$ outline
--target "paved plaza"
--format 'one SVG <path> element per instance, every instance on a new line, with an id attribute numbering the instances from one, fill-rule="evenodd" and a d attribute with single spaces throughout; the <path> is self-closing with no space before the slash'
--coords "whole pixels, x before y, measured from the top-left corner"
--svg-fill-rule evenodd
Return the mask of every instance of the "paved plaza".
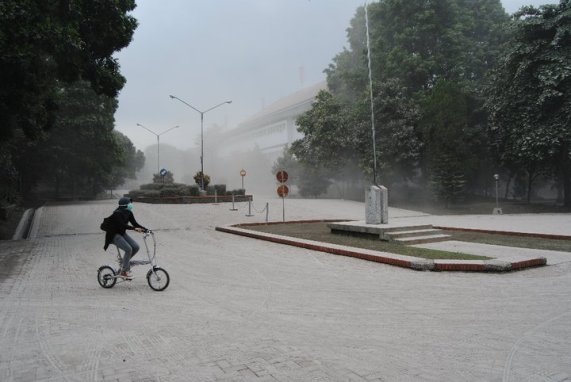
<path id="1" fill-rule="evenodd" d="M 135 216 L 140 223 L 157 231 L 159 264 L 171 274 L 171 285 L 163 292 L 152 292 L 145 279 L 146 267 L 133 268 L 135 280 L 104 290 L 95 280 L 99 265 L 114 263 L 113 247 L 105 253 L 99 223 L 116 207 L 116 201 L 83 202 L 44 206 L 37 212 L 31 240 L 0 242 L 0 381 L 442 381 L 571 381 L 571 259 L 558 252 L 546 266 L 507 274 L 422 272 L 227 234 L 215 230 L 215 226 L 265 221 L 265 202 L 269 203 L 269 219 L 282 220 L 282 200 L 257 197 L 249 218 L 247 203 L 236 205 L 239 211 L 229 211 L 231 205 L 155 205 L 135 204 Z M 390 219 L 426 220 L 435 225 L 474 227 L 481 225 L 499 230 L 571 235 L 571 214 L 551 214 L 456 217 L 440 217 L 391 208 Z M 364 204 L 350 201 L 287 199 L 286 220 L 323 219 L 364 219 Z"/>

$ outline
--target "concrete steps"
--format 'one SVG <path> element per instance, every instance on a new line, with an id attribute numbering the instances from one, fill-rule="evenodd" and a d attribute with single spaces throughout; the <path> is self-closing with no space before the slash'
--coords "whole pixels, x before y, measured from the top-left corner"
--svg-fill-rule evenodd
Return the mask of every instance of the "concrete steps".
<path id="1" fill-rule="evenodd" d="M 370 235 L 378 235 L 379 239 L 407 245 L 421 244 L 444 241 L 450 239 L 450 235 L 443 234 L 441 230 L 435 229 L 430 224 L 416 225 L 394 225 L 388 224 L 368 225 L 363 222 L 340 222 L 336 223 L 330 223 L 329 226 L 332 231 L 345 231 Z"/>
<path id="2" fill-rule="evenodd" d="M 441 233 L 443 232 L 439 229 L 435 229 L 430 225 L 424 225 L 426 226 L 407 227 L 391 228 L 383 231 L 383 236 L 380 238 L 390 241 L 407 245 L 420 244 L 444 241 L 449 239 L 452 236 Z"/>
<path id="3" fill-rule="evenodd" d="M 396 238 L 391 241 L 407 245 L 421 244 L 439 242 L 448 240 L 452 237 L 450 235 L 433 233 L 429 235 L 397 238 Z"/>

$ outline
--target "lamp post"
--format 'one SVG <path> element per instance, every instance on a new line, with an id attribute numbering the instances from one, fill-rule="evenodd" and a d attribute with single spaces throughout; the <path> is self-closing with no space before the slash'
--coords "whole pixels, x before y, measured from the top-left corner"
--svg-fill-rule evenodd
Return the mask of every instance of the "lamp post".
<path id="1" fill-rule="evenodd" d="M 496 198 L 496 206 L 493 211 L 493 214 L 499 214 L 501 215 L 503 213 L 502 210 L 499 206 L 499 181 L 500 177 L 497 173 L 493 176 L 495 180 Z"/>
<path id="2" fill-rule="evenodd" d="M 200 157 L 201 163 L 201 175 L 202 173 L 201 182 L 201 190 L 204 190 L 204 155 L 203 126 L 204 114 L 210 111 L 223 105 L 232 103 L 232 101 L 226 101 L 209 108 L 206 110 L 202 111 L 193 106 L 181 99 L 173 95 L 169 95 L 170 99 L 175 99 L 181 102 L 187 106 L 191 108 L 200 114 L 201 118 L 201 153 Z"/>
<path id="3" fill-rule="evenodd" d="M 160 172 L 160 165 L 159 161 L 160 155 L 160 151 L 159 147 L 160 141 L 160 136 L 174 129 L 179 127 L 178 125 L 168 129 L 159 134 L 155 133 L 155 132 L 139 123 L 137 123 L 137 126 L 139 126 L 150 132 L 156 136 L 157 140 L 157 174 L 161 173 Z"/>

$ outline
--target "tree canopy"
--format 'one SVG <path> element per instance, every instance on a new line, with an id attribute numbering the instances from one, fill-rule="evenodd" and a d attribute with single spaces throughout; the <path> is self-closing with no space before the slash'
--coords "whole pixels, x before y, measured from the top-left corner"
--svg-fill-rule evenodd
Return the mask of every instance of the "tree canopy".
<path id="1" fill-rule="evenodd" d="M 90 164 L 96 162 L 98 153 L 94 143 L 86 146 L 83 158 L 66 158 L 71 152 L 61 148 L 62 142 L 52 140 L 64 131 L 80 135 L 92 134 L 93 139 L 112 139 L 113 117 L 104 110 L 99 114 L 89 114 L 93 118 L 102 118 L 100 126 L 106 125 L 101 132 L 91 131 L 91 127 L 83 128 L 87 121 L 66 119 L 61 108 L 78 116 L 85 111 L 80 98 L 75 106 L 70 101 L 61 103 L 63 94 L 86 84 L 97 94 L 107 97 L 105 103 L 112 103 L 126 80 L 120 73 L 118 63 L 112 54 L 129 45 L 138 22 L 128 13 L 135 8 L 135 0 L 59 0 L 51 1 L 29 0 L 2 0 L 0 4 L 0 115 L 0 175 L 1 189 L 0 202 L 11 200 L 28 185 L 35 183 L 39 179 L 29 179 L 42 173 L 31 169 L 32 163 L 22 163 L 20 159 L 40 142 L 54 144 L 53 149 L 42 163 L 50 167 L 52 159 L 66 166 L 79 165 L 80 161 L 89 160 L 84 170 L 91 169 Z M 59 124 L 59 130 L 52 135 L 47 133 Z M 65 137 L 72 139 L 74 134 Z"/>
<path id="2" fill-rule="evenodd" d="M 563 184 L 566 207 L 571 205 L 571 65 L 571 0 L 563 0 L 557 5 L 546 5 L 539 8 L 525 7 L 515 14 L 510 25 L 510 39 L 505 45 L 498 65 L 492 74 L 489 89 L 487 107 L 490 113 L 490 131 L 499 161 L 504 167 L 526 170 L 531 181 L 533 174 L 542 171 L 553 174 Z"/>
<path id="3" fill-rule="evenodd" d="M 473 162 L 475 157 L 489 158 L 482 90 L 487 73 L 495 65 L 501 44 L 505 39 L 504 25 L 509 19 L 498 0 L 439 0 L 433 1 L 381 0 L 368 6 L 371 47 L 374 111 L 377 160 L 381 181 L 388 185 L 396 182 L 431 181 L 430 175 L 443 169 L 436 159 L 444 150 L 449 163 Z M 340 163 L 359 166 L 363 174 L 372 175 L 373 164 L 372 135 L 364 8 L 360 7 L 347 30 L 349 46 L 337 55 L 326 70 L 329 91 L 318 95 L 312 108 L 298 119 L 299 130 L 306 136 L 294 143 L 291 149 L 301 163 L 328 168 L 338 167 Z M 476 191 L 485 187 L 481 183 L 483 169 L 473 163 L 469 163 L 461 169 L 464 184 Z M 454 136 L 454 142 L 444 144 L 439 138 Z M 439 119 L 446 116 L 449 121 L 444 123 Z M 459 100 L 454 99 L 454 94 L 461 95 Z M 468 142 L 464 147 L 454 145 Z M 449 109 L 449 100 L 455 101 Z"/>

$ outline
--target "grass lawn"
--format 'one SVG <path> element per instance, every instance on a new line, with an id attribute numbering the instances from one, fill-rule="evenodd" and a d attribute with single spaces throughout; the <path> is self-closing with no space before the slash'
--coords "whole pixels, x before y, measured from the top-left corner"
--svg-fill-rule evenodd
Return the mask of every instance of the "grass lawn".
<path id="1" fill-rule="evenodd" d="M 449 231 L 442 231 L 445 233 L 453 236 L 454 241 L 455 240 L 480 243 L 525 248 L 570 252 L 569 254 L 571 259 L 571 240 L 562 240 L 548 239 L 535 237 L 515 236 L 500 234 L 492 234 L 473 232 Z"/>
<path id="2" fill-rule="evenodd" d="M 347 234 L 332 234 L 326 223 L 322 222 L 316 223 L 300 223 L 241 226 L 241 228 L 251 230 L 317 241 L 347 246 L 416 257 L 430 259 L 483 260 L 490 259 L 490 257 L 480 256 L 451 252 L 412 247 L 384 241 L 377 239 L 364 236 L 359 236 Z"/>
<path id="3" fill-rule="evenodd" d="M 315 223 L 296 223 L 260 225 L 250 226 L 246 225 L 241 227 L 245 229 L 323 242 L 353 247 L 392 253 L 429 259 L 485 260 L 491 257 L 478 256 L 460 253 L 419 248 L 383 241 L 374 237 L 349 234 L 332 233 L 325 222 L 317 222 Z M 452 236 L 451 240 L 456 240 L 470 242 L 526 248 L 562 251 L 570 252 L 571 259 L 571 240 L 558 240 L 529 237 L 490 234 L 471 232 L 443 231 Z"/>

